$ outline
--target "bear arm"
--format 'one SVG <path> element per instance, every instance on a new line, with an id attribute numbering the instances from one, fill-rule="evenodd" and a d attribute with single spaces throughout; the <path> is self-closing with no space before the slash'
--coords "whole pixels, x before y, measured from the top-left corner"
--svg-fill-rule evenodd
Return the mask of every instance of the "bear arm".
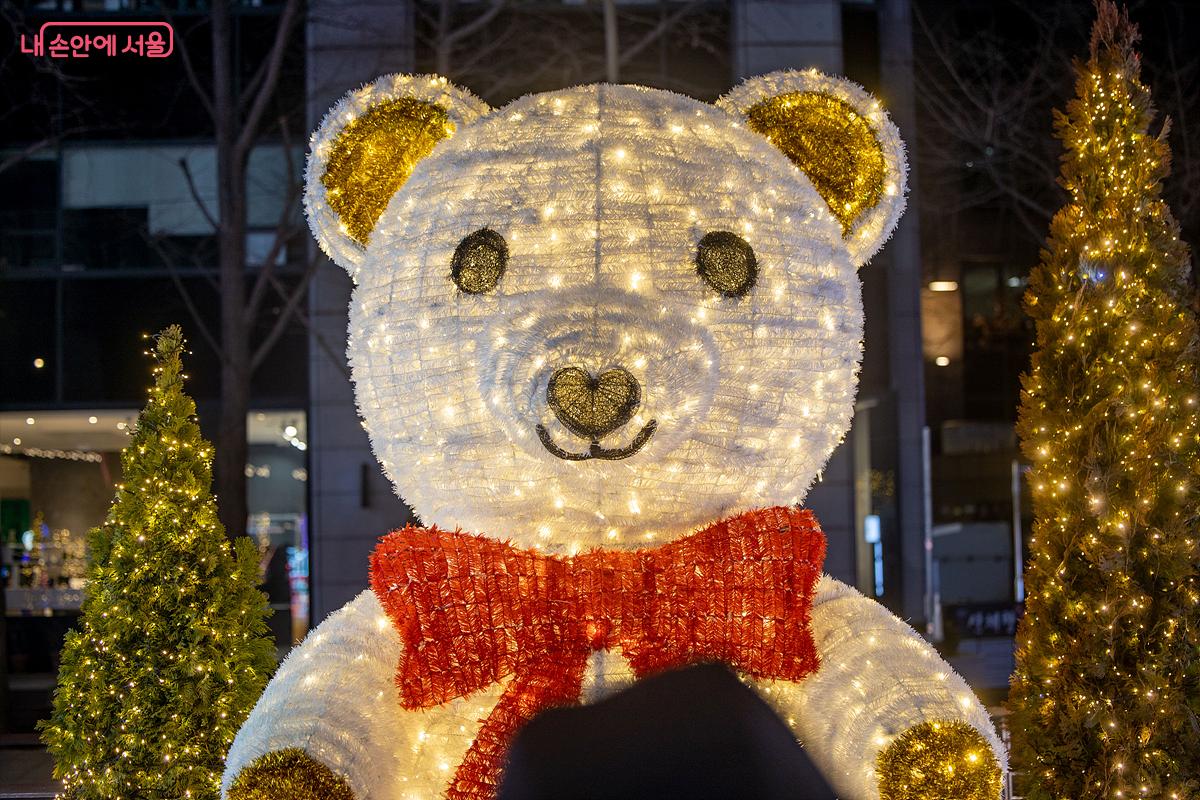
<path id="1" fill-rule="evenodd" d="M 221 786 L 223 798 L 309 797 L 304 788 L 309 786 L 314 798 L 327 796 L 332 800 L 360 800 L 393 796 L 390 787 L 398 772 L 394 745 L 405 740 L 393 677 L 401 650 L 400 638 L 369 589 L 326 619 L 284 661 L 239 732 L 229 752 Z"/>
<path id="2" fill-rule="evenodd" d="M 798 684 L 778 681 L 755 682 L 762 695 L 791 726 L 833 787 L 847 800 L 903 800 L 910 797 L 944 800 L 938 792 L 911 794 L 899 772 L 911 770 L 914 747 L 935 744 L 944 757 L 948 748 L 960 747 L 963 759 L 974 755 L 996 777 L 997 792 L 985 800 L 997 799 L 999 781 L 1006 764 L 1004 749 L 984 709 L 968 686 L 920 635 L 883 606 L 828 576 L 822 576 L 816 588 L 811 627 L 822 666 Z M 984 795 L 945 794 L 945 798 L 984 800 Z M 881 779 L 887 792 L 881 796 Z"/>

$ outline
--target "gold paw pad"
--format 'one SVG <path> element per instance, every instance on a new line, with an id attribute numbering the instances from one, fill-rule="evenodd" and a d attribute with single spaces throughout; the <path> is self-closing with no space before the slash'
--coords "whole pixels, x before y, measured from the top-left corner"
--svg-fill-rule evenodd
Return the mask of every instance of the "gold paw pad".
<path id="1" fill-rule="evenodd" d="M 301 748 L 288 748 L 261 756 L 238 774 L 227 795 L 227 800 L 354 800 L 354 796 L 346 780 L 310 757 Z"/>
<path id="2" fill-rule="evenodd" d="M 981 734 L 969 724 L 959 721 L 935 721 L 920 724 L 905 731 L 878 755 L 877 766 L 881 800 L 998 800 L 1001 789 L 1001 771 L 989 745 Z"/>

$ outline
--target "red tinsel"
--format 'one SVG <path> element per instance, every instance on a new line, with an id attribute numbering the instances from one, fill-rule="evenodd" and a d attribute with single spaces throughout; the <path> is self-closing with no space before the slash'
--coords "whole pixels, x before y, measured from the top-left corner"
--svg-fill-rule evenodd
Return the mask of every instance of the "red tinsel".
<path id="1" fill-rule="evenodd" d="M 719 661 L 755 678 L 799 680 L 819 666 L 809 626 L 811 603 L 825 553 L 825 540 L 811 511 L 777 507 L 743 513 L 659 548 L 631 551 L 598 550 L 570 558 L 548 556 L 478 535 L 410 526 L 383 537 L 371 557 L 371 587 L 402 636 L 404 648 L 396 679 L 404 709 L 428 708 L 474 693 L 508 676 L 514 676 L 459 766 L 447 794 L 451 800 L 487 800 L 495 795 L 509 742 L 517 729 L 544 708 L 578 702 L 589 653 L 618 646 L 638 676 L 702 661 Z"/>

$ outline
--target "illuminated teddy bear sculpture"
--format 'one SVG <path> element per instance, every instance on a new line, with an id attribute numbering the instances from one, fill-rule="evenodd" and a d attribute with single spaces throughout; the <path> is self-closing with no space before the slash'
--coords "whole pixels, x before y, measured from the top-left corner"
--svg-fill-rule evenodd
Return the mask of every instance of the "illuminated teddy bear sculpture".
<path id="1" fill-rule="evenodd" d="M 354 279 L 348 350 L 361 414 L 383 469 L 425 524 L 384 536 L 371 559 L 371 588 L 320 625 L 282 666 L 231 747 L 222 789 L 229 798 L 479 799 L 494 797 L 509 740 L 520 725 L 544 707 L 591 700 L 647 674 L 699 661 L 722 661 L 738 672 L 789 724 L 841 797 L 851 800 L 997 800 L 1005 761 L 1002 747 L 972 691 L 916 633 L 873 601 L 820 572 L 825 542 L 812 513 L 796 507 L 850 424 L 861 352 L 862 310 L 857 269 L 883 245 L 904 209 L 906 166 L 898 133 L 876 101 L 852 83 L 810 72 L 779 72 L 747 81 L 713 105 L 652 88 L 595 85 L 527 96 L 497 110 L 437 77 L 388 76 L 348 95 L 332 109 L 312 139 L 305 201 L 320 246 Z"/>

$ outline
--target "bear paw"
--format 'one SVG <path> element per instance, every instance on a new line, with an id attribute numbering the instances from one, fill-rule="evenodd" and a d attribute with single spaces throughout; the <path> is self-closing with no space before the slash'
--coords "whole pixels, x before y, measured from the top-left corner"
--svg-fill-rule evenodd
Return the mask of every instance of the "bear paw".
<path id="1" fill-rule="evenodd" d="M 1001 793 L 1001 769 L 988 743 L 975 728 L 962 721 L 934 721 L 920 724 L 906 730 L 878 755 L 877 766 L 880 800 L 998 800 Z"/>
<path id="2" fill-rule="evenodd" d="M 239 773 L 228 791 L 227 800 L 354 800 L 354 795 L 345 779 L 309 756 L 301 748 L 288 748 L 261 756 Z"/>

